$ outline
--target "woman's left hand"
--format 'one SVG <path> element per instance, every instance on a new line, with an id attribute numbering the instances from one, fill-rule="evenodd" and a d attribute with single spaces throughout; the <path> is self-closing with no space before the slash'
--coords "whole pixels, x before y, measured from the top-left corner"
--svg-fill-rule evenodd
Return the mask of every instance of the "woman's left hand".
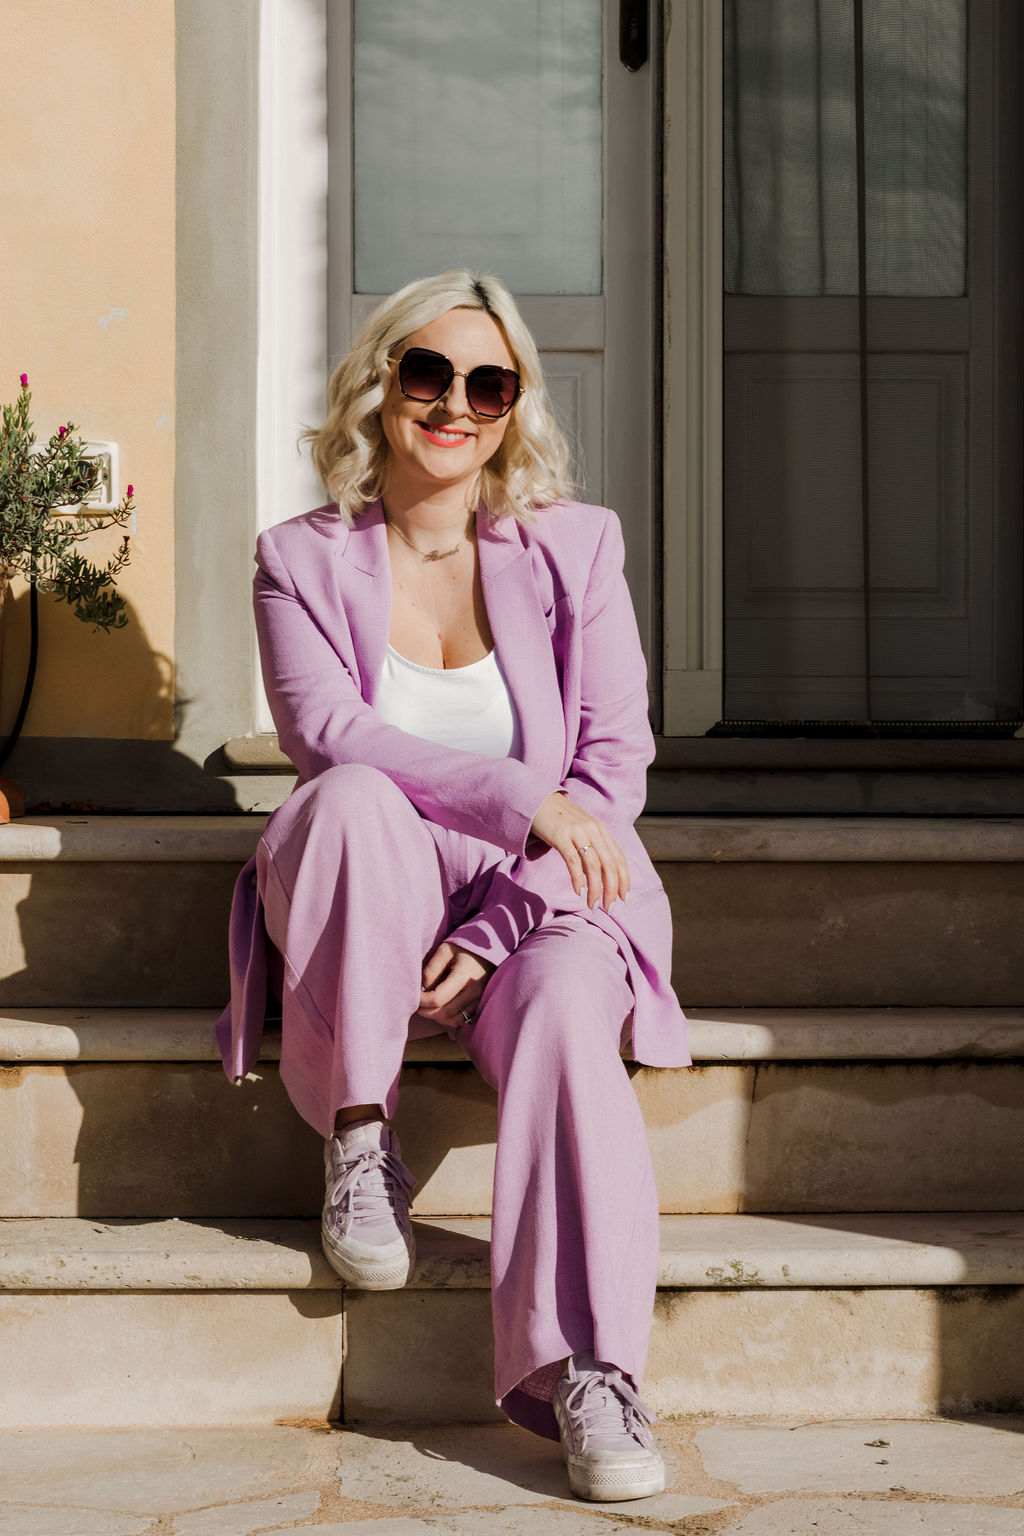
<path id="1" fill-rule="evenodd" d="M 418 1013 L 430 1020 L 451 1027 L 467 1023 L 460 1013 L 463 1008 L 472 1017 L 495 965 L 444 940 L 426 960 L 423 967 L 423 988 Z"/>

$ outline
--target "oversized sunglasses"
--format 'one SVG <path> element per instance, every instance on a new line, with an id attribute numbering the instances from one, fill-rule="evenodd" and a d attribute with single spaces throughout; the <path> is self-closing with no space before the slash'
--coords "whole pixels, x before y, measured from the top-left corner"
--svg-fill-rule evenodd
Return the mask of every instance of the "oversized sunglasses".
<path id="1" fill-rule="evenodd" d="M 423 403 L 432 403 L 447 394 L 457 376 L 464 379 L 468 405 L 474 414 L 491 419 L 501 418 L 508 413 L 523 391 L 518 373 L 511 369 L 495 365 L 480 365 L 467 372 L 455 370 L 450 360 L 441 353 L 425 348 L 411 347 L 398 359 L 389 356 L 388 362 L 398 362 L 398 377 L 401 390 L 406 398 Z"/>

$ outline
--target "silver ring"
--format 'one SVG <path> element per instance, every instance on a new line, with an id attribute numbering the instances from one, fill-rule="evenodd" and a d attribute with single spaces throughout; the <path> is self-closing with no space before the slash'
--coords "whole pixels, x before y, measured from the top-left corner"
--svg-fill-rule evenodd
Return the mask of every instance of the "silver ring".
<path id="1" fill-rule="evenodd" d="M 473 1016 L 464 1008 L 460 1009 L 460 1014 L 465 1024 L 471 1024 Z"/>
<path id="2" fill-rule="evenodd" d="M 589 844 L 577 849 L 578 853 L 581 857 L 593 846 Z"/>

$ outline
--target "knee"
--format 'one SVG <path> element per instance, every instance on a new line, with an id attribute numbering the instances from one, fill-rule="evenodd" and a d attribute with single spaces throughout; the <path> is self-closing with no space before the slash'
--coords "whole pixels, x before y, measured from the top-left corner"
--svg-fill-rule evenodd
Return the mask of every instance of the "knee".
<path id="1" fill-rule="evenodd" d="M 347 763 L 333 766 L 320 774 L 307 787 L 310 791 L 310 810 L 316 814 L 326 814 L 334 825 L 360 827 L 381 811 L 390 817 L 404 813 L 416 814 L 403 791 L 381 770 L 360 763 Z"/>
<path id="2" fill-rule="evenodd" d="M 511 1015 L 523 1020 L 536 1018 L 539 1023 L 547 1019 L 567 1020 L 576 1014 L 582 1004 L 585 1008 L 587 990 L 585 979 L 575 977 L 563 958 L 554 955 L 535 958 L 534 963 L 527 963 L 524 955 L 516 965 L 519 956 L 513 955 L 506 964 L 511 973 L 506 995 L 506 1006 Z"/>
<path id="3" fill-rule="evenodd" d="M 262 840 L 275 857 L 287 847 L 304 848 L 312 845 L 346 846 L 361 839 L 382 842 L 381 828 L 403 829 L 405 816 L 418 820 L 417 813 L 402 791 L 379 770 L 360 764 L 344 764 L 331 767 L 296 790 L 273 815 Z"/>
<path id="4" fill-rule="evenodd" d="M 582 1069 L 607 1050 L 618 1056 L 621 1030 L 632 998 L 599 968 L 575 963 L 590 956 L 572 953 L 573 946 L 552 946 L 552 953 L 540 963 L 519 966 L 504 994 L 502 1012 L 514 1041 L 514 1051 L 538 1051 L 552 1066 L 559 1061 Z"/>

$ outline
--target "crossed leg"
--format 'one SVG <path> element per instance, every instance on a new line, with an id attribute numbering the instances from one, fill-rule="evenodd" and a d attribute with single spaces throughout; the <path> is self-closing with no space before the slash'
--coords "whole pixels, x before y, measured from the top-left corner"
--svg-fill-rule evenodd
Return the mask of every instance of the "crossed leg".
<path id="1" fill-rule="evenodd" d="M 351 1106 L 375 1105 L 387 1119 L 395 1113 L 403 1053 L 420 999 L 423 960 L 455 924 L 452 900 L 472 885 L 482 866 L 500 855 L 492 845 L 442 829 L 420 816 L 401 789 L 377 769 L 348 763 L 331 768 L 295 791 L 275 814 L 258 847 L 257 872 L 268 937 L 283 959 L 281 1076 L 294 1106 L 325 1138 L 333 1134 L 336 1112 Z"/>

